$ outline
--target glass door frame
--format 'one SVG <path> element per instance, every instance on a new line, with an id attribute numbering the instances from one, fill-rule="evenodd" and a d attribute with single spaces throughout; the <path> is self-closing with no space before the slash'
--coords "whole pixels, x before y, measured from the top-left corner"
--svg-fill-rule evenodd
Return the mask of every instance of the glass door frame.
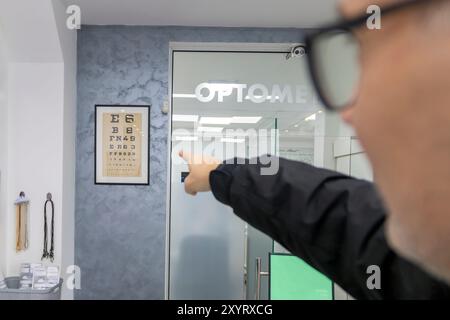
<path id="1" fill-rule="evenodd" d="M 166 189 L 166 230 L 165 253 L 165 299 L 169 300 L 170 274 L 170 247 L 171 213 L 171 190 L 172 168 L 172 119 L 173 97 L 173 65 L 175 52 L 220 52 L 253 53 L 282 53 L 289 54 L 292 48 L 304 44 L 300 43 L 234 43 L 212 42 L 169 42 L 169 60 L 168 83 L 168 98 L 169 106 L 168 117 L 169 121 L 168 125 L 167 148 L 167 166 Z"/>

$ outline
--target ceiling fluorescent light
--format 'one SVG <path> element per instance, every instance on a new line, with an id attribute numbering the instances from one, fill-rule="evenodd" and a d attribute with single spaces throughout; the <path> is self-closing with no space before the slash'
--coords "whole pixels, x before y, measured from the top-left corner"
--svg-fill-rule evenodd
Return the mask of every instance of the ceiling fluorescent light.
<path id="1" fill-rule="evenodd" d="M 177 114 L 173 115 L 173 121 L 178 122 L 197 122 L 199 117 L 198 115 L 175 115 Z"/>
<path id="2" fill-rule="evenodd" d="M 175 139 L 177 141 L 197 141 L 198 139 L 198 137 L 196 136 L 176 136 Z"/>
<path id="3" fill-rule="evenodd" d="M 237 117 L 232 117 L 231 122 L 231 123 L 236 124 L 255 124 L 259 122 L 262 118 L 263 117 L 239 117 L 235 116 Z"/>
<path id="4" fill-rule="evenodd" d="M 222 127 L 198 127 L 197 131 L 198 130 L 200 132 L 209 132 L 218 133 L 222 132 L 224 128 Z"/>
<path id="5" fill-rule="evenodd" d="M 228 90 L 233 89 L 237 87 L 243 85 L 236 82 L 216 82 L 212 81 L 214 82 L 207 82 L 210 89 L 215 90 Z"/>
<path id="6" fill-rule="evenodd" d="M 309 122 L 307 121 L 312 121 L 316 120 L 316 115 L 315 113 L 313 114 L 312 115 L 305 118 L 304 121 Z"/>
<path id="7" fill-rule="evenodd" d="M 201 124 L 220 125 L 228 125 L 230 124 L 232 119 L 228 117 L 201 117 L 199 123 Z"/>
<path id="8" fill-rule="evenodd" d="M 196 98 L 196 95 L 194 94 L 173 94 L 173 98 Z"/>
<path id="9" fill-rule="evenodd" d="M 223 138 L 222 137 L 221 142 L 228 143 L 244 143 L 245 141 L 245 139 L 227 138 Z"/>

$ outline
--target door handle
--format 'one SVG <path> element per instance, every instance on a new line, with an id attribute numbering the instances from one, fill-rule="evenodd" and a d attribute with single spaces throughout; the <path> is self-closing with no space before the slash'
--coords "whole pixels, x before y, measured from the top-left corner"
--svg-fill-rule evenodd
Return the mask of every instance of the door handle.
<path id="1" fill-rule="evenodd" d="M 260 300 L 261 292 L 261 277 L 264 276 L 269 276 L 269 272 L 266 272 L 262 271 L 262 259 L 261 257 L 257 257 L 256 260 L 256 285 L 255 300 Z"/>

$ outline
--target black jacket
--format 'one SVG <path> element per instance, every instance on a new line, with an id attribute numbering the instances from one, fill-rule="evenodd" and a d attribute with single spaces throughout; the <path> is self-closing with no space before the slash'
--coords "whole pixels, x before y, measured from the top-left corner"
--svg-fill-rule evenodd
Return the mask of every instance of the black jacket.
<path id="1" fill-rule="evenodd" d="M 386 211 L 373 183 L 357 179 L 328 170 L 316 168 L 303 163 L 280 159 L 278 173 L 274 175 L 260 175 L 261 164 L 247 164 L 243 165 L 223 164 L 210 174 L 210 182 L 213 193 L 217 200 L 232 207 L 236 215 L 266 234 L 328 277 L 357 299 L 425 299 L 450 298 L 450 287 L 431 276 L 418 267 L 399 256 L 387 244 L 384 227 Z M 368 290 L 367 283 L 368 276 L 367 268 L 372 265 L 380 266 L 381 274 L 381 289 Z"/>

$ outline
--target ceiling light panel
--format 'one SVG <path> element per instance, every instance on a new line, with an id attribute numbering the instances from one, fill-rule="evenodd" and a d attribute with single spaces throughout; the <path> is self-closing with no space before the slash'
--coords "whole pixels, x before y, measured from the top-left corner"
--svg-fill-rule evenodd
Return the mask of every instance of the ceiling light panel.
<path id="1" fill-rule="evenodd" d="M 199 117 L 198 115 L 173 115 L 172 119 L 173 119 L 174 122 L 197 122 Z"/>
<path id="2" fill-rule="evenodd" d="M 228 125 L 231 123 L 232 119 L 233 118 L 225 117 L 202 117 L 201 116 L 199 124 L 218 125 Z"/>
<path id="3" fill-rule="evenodd" d="M 222 127 L 198 127 L 197 131 L 198 130 L 200 132 L 207 132 L 218 133 L 222 132 L 224 128 Z"/>
<path id="4" fill-rule="evenodd" d="M 222 137 L 221 142 L 226 143 L 244 143 L 245 141 L 245 139 L 241 138 L 242 139 L 230 138 L 223 138 Z"/>
<path id="5" fill-rule="evenodd" d="M 196 136 L 176 136 L 175 139 L 177 141 L 198 141 L 198 137 Z"/>
<path id="6" fill-rule="evenodd" d="M 231 123 L 236 124 L 255 124 L 259 122 L 262 118 L 263 117 L 240 117 L 236 116 L 231 118 Z"/>

